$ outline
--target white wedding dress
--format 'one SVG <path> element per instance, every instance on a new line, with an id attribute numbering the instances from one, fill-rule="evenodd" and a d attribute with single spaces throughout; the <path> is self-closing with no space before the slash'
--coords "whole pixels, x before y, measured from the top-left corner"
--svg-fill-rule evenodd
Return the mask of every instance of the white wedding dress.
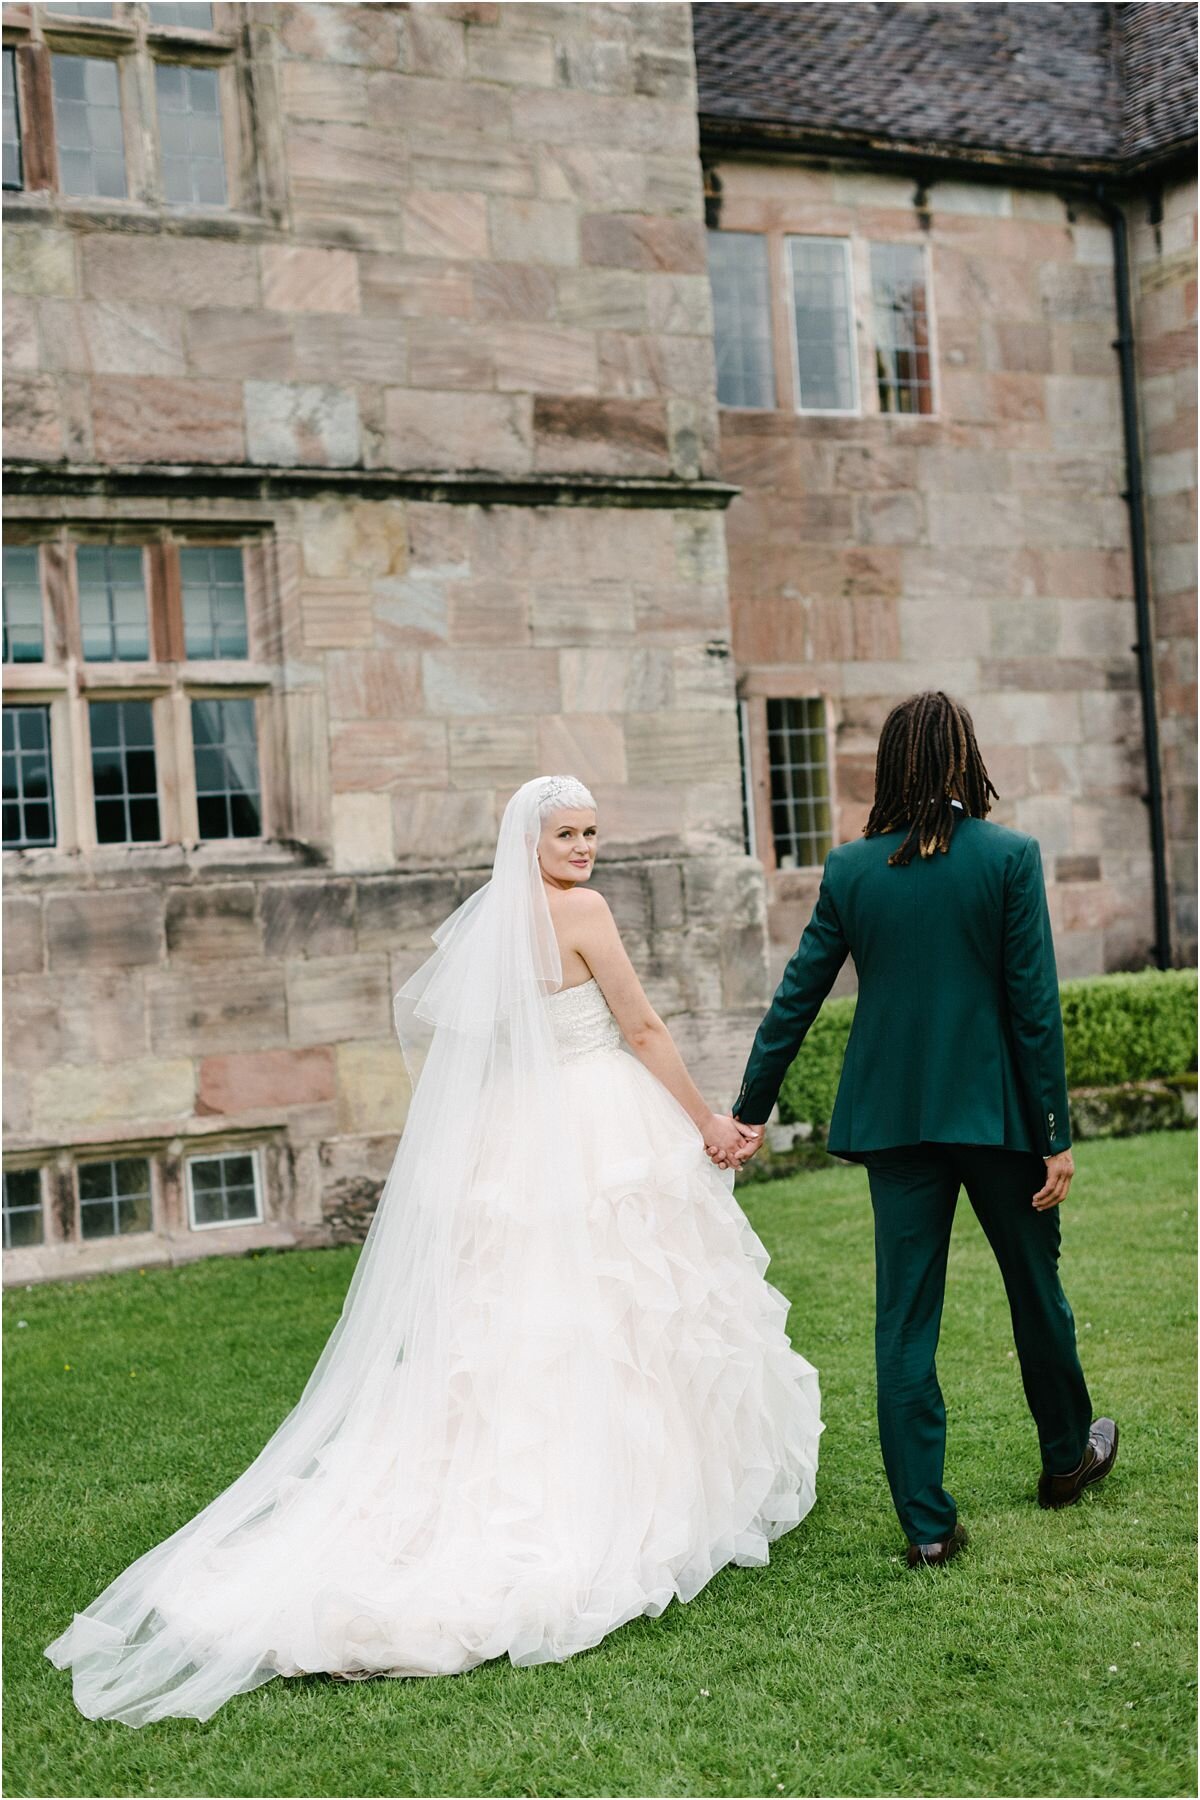
<path id="1" fill-rule="evenodd" d="M 769 1257 L 681 1106 L 627 1048 L 596 981 L 538 996 L 553 1065 L 552 1178 L 532 1183 L 509 1119 L 519 1102 L 512 1071 L 491 1076 L 487 1125 L 464 1199 L 418 1252 L 411 1282 L 391 1276 L 409 1311 L 391 1338 L 379 1325 L 383 1288 L 351 1310 L 373 1327 L 348 1364 L 353 1376 L 333 1406 L 337 1358 L 243 1478 L 180 1532 L 135 1563 L 46 1650 L 56 1665 L 74 1664 L 75 1700 L 84 1712 L 137 1724 L 172 1713 L 207 1718 L 226 1698 L 279 1674 L 447 1676 L 504 1654 L 520 1665 L 564 1658 L 592 1646 L 625 1621 L 695 1595 L 724 1564 L 763 1565 L 771 1541 L 797 1524 L 814 1504 L 820 1417 L 817 1373 L 785 1336 L 787 1300 L 763 1278 Z"/>

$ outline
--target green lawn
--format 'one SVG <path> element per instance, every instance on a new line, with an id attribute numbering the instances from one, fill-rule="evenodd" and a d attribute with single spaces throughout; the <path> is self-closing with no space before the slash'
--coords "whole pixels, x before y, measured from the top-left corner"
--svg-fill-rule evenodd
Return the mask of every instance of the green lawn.
<path id="1" fill-rule="evenodd" d="M 908 1572 L 878 1458 L 873 1412 L 870 1206 L 863 1172 L 847 1167 L 744 1190 L 744 1202 L 774 1256 L 771 1277 L 791 1298 L 794 1341 L 821 1370 L 826 1420 L 818 1503 L 808 1520 L 778 1543 L 769 1569 L 724 1571 L 690 1605 L 634 1622 L 571 1662 L 518 1671 L 506 1662 L 437 1681 L 276 1681 L 231 1701 L 207 1724 L 175 1720 L 137 1730 L 83 1720 L 41 1648 L 128 1562 L 178 1526 L 243 1468 L 296 1397 L 339 1309 L 355 1252 L 295 1252 L 11 1293 L 7 1298 L 7 1793 L 38 1796 L 727 1795 L 1194 1795 L 1194 1135 L 1165 1134 L 1077 1147 L 1079 1174 L 1064 1216 L 1064 1273 L 1096 1406 L 1119 1419 L 1123 1444 L 1115 1475 L 1074 1509 L 1047 1515 L 1035 1506 L 1036 1443 L 1023 1400 L 999 1277 L 964 1199 L 956 1222 L 940 1368 L 950 1411 L 948 1481 L 973 1536 L 969 1551 L 946 1571 Z"/>

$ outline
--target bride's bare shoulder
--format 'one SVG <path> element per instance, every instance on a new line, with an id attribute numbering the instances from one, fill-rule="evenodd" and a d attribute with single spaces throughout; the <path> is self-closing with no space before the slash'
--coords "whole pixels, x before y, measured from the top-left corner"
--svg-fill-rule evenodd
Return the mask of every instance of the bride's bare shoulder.
<path id="1" fill-rule="evenodd" d="M 612 921 L 612 914 L 608 903 L 600 892 L 577 885 L 570 890 L 552 892 L 549 898 L 552 913 L 558 921 L 570 921 L 574 928 L 586 930 Z"/>

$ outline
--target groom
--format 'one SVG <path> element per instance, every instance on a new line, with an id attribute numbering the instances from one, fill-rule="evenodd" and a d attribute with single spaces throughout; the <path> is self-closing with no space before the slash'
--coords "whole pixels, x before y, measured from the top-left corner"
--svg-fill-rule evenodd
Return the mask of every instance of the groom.
<path id="1" fill-rule="evenodd" d="M 858 971 L 859 993 L 828 1136 L 829 1152 L 867 1167 L 875 1223 L 877 1396 L 882 1458 L 912 1567 L 944 1564 L 967 1542 L 953 1499 L 943 1484 L 946 1414 L 935 1365 L 951 1227 L 960 1186 L 964 1186 L 1004 1276 L 1025 1392 L 1042 1449 L 1038 1501 L 1048 1509 L 1070 1505 L 1113 1468 L 1119 1435 L 1112 1419 L 1095 1419 L 1077 1354 L 1073 1315 L 1058 1279 L 1059 1214 L 1073 1177 L 1061 1012 L 1038 841 L 985 819 L 996 791 L 980 756 L 969 712 L 939 691 L 915 694 L 894 707 L 883 725 L 877 756 L 874 804 L 861 839 L 837 846 L 827 856 L 814 911 L 755 1038 L 733 1114 L 748 1129 L 747 1156 L 757 1151 L 784 1077 L 848 953 Z"/>

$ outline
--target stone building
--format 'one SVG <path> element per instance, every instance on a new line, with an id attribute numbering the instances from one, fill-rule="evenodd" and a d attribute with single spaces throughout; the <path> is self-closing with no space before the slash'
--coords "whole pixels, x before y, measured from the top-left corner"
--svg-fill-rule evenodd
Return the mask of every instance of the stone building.
<path id="1" fill-rule="evenodd" d="M 1176 5 L 712 5 L 693 8 L 716 314 L 722 474 L 741 490 L 727 516 L 733 639 L 746 744 L 751 841 L 766 870 L 774 967 L 786 958 L 811 910 L 825 848 L 858 834 L 870 808 L 877 729 L 895 697 L 918 686 L 942 686 L 969 704 L 1000 798 L 993 815 L 1040 839 L 1063 976 L 1195 960 L 1196 12 Z M 1134 366 L 1132 467 L 1117 352 L 1121 252 L 1127 256 Z M 1139 571 L 1124 494 L 1141 481 L 1148 546 Z"/>
<path id="2" fill-rule="evenodd" d="M 439 919 L 482 878 L 507 793 L 542 768 L 578 772 L 599 796 L 605 887 L 649 990 L 703 1084 L 728 1096 L 777 964 L 805 920 L 826 844 L 860 828 L 874 731 L 896 694 L 937 679 L 971 700 L 1007 817 L 1042 838 L 1066 973 L 1144 963 L 1156 938 L 1142 743 L 1107 226 L 1081 196 L 1097 173 L 1118 193 L 1132 243 L 1156 618 L 1156 668 L 1175 959 L 1195 934 L 1186 809 L 1195 686 L 1189 686 L 1187 318 L 1194 317 L 1194 190 L 1167 169 L 1186 131 L 1153 34 L 1183 7 L 697 7 L 669 4 L 119 4 L 5 5 L 5 1277 L 11 1281 L 360 1234 L 402 1129 L 407 1097 L 390 998 Z M 961 42 L 947 76 L 974 66 L 998 110 L 981 145 L 952 117 L 854 110 L 842 24 L 964 12 L 1030 22 L 1033 65 L 1056 40 L 1042 15 L 1087 15 L 1093 37 L 1061 23 L 1058 67 L 1099 82 L 1118 14 L 1128 70 L 1142 57 L 1156 101 L 1136 112 L 1137 83 L 1088 89 L 1060 135 L 1099 134 L 1083 158 L 1050 130 L 1051 101 Z M 915 318 L 920 266 L 928 341 L 878 351 L 865 304 L 878 263 L 895 318 Z M 872 61 L 911 66 L 912 44 L 882 38 Z"/>

